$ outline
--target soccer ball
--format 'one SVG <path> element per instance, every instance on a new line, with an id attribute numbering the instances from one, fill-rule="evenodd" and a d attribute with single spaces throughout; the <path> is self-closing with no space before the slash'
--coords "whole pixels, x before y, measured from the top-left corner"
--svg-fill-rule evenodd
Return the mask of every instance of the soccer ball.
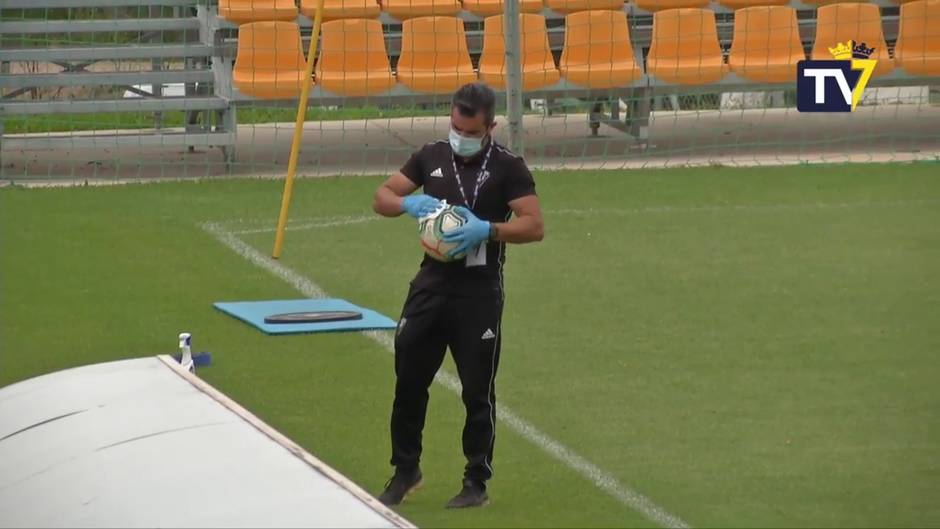
<path id="1" fill-rule="evenodd" d="M 418 221 L 420 242 L 426 254 L 438 261 L 447 262 L 463 258 L 463 254 L 451 257 L 446 254 L 458 245 L 458 243 L 449 243 L 442 240 L 444 234 L 460 227 L 466 223 L 467 219 L 457 211 L 455 207 L 447 204 L 446 201 L 442 201 L 441 207 Z"/>

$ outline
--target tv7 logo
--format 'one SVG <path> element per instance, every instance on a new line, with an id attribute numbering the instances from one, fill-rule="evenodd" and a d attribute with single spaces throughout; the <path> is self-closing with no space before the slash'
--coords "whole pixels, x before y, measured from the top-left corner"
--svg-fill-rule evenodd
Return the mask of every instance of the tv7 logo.
<path id="1" fill-rule="evenodd" d="M 852 59 L 850 60 L 804 60 L 799 62 L 797 68 L 797 107 L 800 112 L 849 112 L 854 111 L 875 68 L 877 61 L 872 59 Z"/>

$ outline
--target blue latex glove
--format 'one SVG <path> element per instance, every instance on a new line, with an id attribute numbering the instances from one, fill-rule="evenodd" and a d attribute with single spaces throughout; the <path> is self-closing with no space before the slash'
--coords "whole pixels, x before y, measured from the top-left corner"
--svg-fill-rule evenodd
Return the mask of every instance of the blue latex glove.
<path id="1" fill-rule="evenodd" d="M 454 209 L 466 218 L 467 222 L 459 228 L 444 234 L 443 239 L 446 242 L 455 242 L 459 243 L 455 248 L 448 252 L 448 256 L 452 258 L 463 255 L 469 250 L 488 240 L 490 231 L 490 222 L 482 220 L 475 216 L 470 210 L 462 206 L 460 206 Z"/>
<path id="2" fill-rule="evenodd" d="M 435 211 L 440 206 L 440 200 L 425 194 L 414 194 L 404 197 L 402 204 L 403 211 L 416 218 L 421 218 Z"/>

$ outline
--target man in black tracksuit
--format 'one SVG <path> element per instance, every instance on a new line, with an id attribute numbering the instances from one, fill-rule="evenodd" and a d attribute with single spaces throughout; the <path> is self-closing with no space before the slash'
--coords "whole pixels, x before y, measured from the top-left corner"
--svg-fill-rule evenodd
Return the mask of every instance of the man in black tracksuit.
<path id="1" fill-rule="evenodd" d="M 462 491 L 447 504 L 448 508 L 480 506 L 487 502 L 486 481 L 492 477 L 492 462 L 495 437 L 495 378 L 500 352 L 505 244 L 539 241 L 543 236 L 542 218 L 533 178 L 522 159 L 493 141 L 495 93 L 483 84 L 468 84 L 454 94 L 449 139 L 425 145 L 409 159 L 399 172 L 388 179 L 376 192 L 374 208 L 381 215 L 392 217 L 406 212 L 417 219 L 437 209 L 440 199 L 459 206 L 468 221 L 444 239 L 458 244 L 451 254 L 462 257 L 447 263 L 425 257 L 409 291 L 396 332 L 395 349 L 396 388 L 391 420 L 392 459 L 396 472 L 379 499 L 387 505 L 395 505 L 421 483 L 419 464 L 429 388 L 449 346 L 463 386 L 462 397 L 467 413 L 463 434 L 463 448 L 467 460 Z M 423 194 L 412 194 L 421 186 Z"/>

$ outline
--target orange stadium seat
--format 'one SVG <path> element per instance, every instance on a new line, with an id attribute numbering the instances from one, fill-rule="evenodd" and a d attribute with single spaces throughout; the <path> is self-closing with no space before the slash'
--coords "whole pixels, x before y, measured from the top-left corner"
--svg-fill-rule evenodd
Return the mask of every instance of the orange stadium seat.
<path id="1" fill-rule="evenodd" d="M 889 55 L 883 32 L 879 5 L 874 4 L 842 3 L 820 7 L 817 11 L 817 21 L 816 36 L 811 57 L 815 60 L 829 60 L 833 58 L 829 48 L 850 40 L 876 49 L 870 58 L 878 60 L 873 76 L 885 75 L 893 70 L 894 64 Z"/>
<path id="2" fill-rule="evenodd" d="M 895 58 L 898 66 L 903 68 L 908 74 L 940 76 L 940 0 L 919 0 L 904 4 L 900 9 L 899 33 L 895 48 Z"/>
<path id="3" fill-rule="evenodd" d="M 725 73 L 721 48 L 718 39 L 714 12 L 706 9 L 689 8 L 658 11 L 654 16 L 651 44 L 647 59 L 647 71 L 663 81 L 677 84 L 698 85 L 711 83 L 719 81 Z"/>
<path id="4" fill-rule="evenodd" d="M 621 10 L 624 5 L 624 0 L 545 0 L 545 5 L 552 10 L 561 14 L 565 14 L 589 10 Z"/>
<path id="5" fill-rule="evenodd" d="M 218 13 L 220 17 L 237 24 L 241 24 L 258 21 L 294 21 L 297 17 L 298 12 L 293 0 L 219 0 L 218 7 Z"/>
<path id="6" fill-rule="evenodd" d="M 621 11 L 599 10 L 573 13 L 566 16 L 566 26 L 565 39 L 559 67 L 562 77 L 575 84 L 593 88 L 609 88 L 629 85 L 643 74 L 636 61 L 630 40 L 626 14 Z"/>
<path id="7" fill-rule="evenodd" d="M 381 9 L 396 19 L 403 20 L 419 17 L 430 16 L 455 16 L 462 8 L 459 0 L 380 0 Z"/>
<path id="8" fill-rule="evenodd" d="M 806 59 L 800 38 L 796 13 L 793 8 L 780 6 L 750 7 L 736 11 L 734 19 L 734 35 L 729 58 L 729 68 L 737 74 L 751 81 L 774 83 L 795 82 L 798 61 Z"/>
<path id="9" fill-rule="evenodd" d="M 503 0 L 463 0 L 462 4 L 464 10 L 468 11 L 478 16 L 485 17 L 503 13 Z M 540 13 L 544 7 L 542 0 L 519 0 L 519 11 L 522 13 Z"/>
<path id="10" fill-rule="evenodd" d="M 635 0 L 635 4 L 638 8 L 653 12 L 669 9 L 682 8 L 704 8 L 708 6 L 710 0 Z"/>
<path id="11" fill-rule="evenodd" d="M 869 0 L 802 0 L 805 4 L 819 6 L 830 5 L 838 3 L 865 3 Z"/>
<path id="12" fill-rule="evenodd" d="M 299 96 L 305 72 L 306 64 L 298 25 L 294 22 L 276 21 L 246 23 L 239 27 L 237 51 L 233 74 L 233 84 L 244 93 L 261 99 L 273 99 L 294 98 Z"/>
<path id="13" fill-rule="evenodd" d="M 735 10 L 749 7 L 766 6 L 786 6 L 790 4 L 789 0 L 718 0 L 718 3 L 726 8 Z"/>
<path id="14" fill-rule="evenodd" d="M 381 10 L 379 3 L 375 0 L 324 0 L 323 18 L 323 22 L 346 18 L 378 18 Z M 317 0 L 300 0 L 300 12 L 313 20 L 316 14 Z"/>
<path id="15" fill-rule="evenodd" d="M 438 94 L 451 93 L 464 84 L 476 80 L 467 45 L 463 22 L 455 17 L 421 17 L 407 20 L 403 22 L 401 52 L 397 67 L 398 81 L 412 90 L 418 92 Z"/>
<path id="16" fill-rule="evenodd" d="M 521 65 L 524 90 L 533 90 L 553 84 L 560 79 L 549 44 L 544 17 L 536 14 L 525 13 L 520 15 Z M 479 73 L 481 80 L 499 89 L 505 88 L 505 40 L 503 28 L 503 15 L 494 15 L 485 19 L 483 48 L 479 63 Z"/>
<path id="17" fill-rule="evenodd" d="M 321 31 L 321 48 L 316 67 L 316 80 L 318 85 L 325 90 L 347 96 L 364 96 L 373 95 L 388 91 L 396 84 L 390 68 L 381 22 L 377 20 L 357 19 L 343 19 L 323 23 Z"/>

